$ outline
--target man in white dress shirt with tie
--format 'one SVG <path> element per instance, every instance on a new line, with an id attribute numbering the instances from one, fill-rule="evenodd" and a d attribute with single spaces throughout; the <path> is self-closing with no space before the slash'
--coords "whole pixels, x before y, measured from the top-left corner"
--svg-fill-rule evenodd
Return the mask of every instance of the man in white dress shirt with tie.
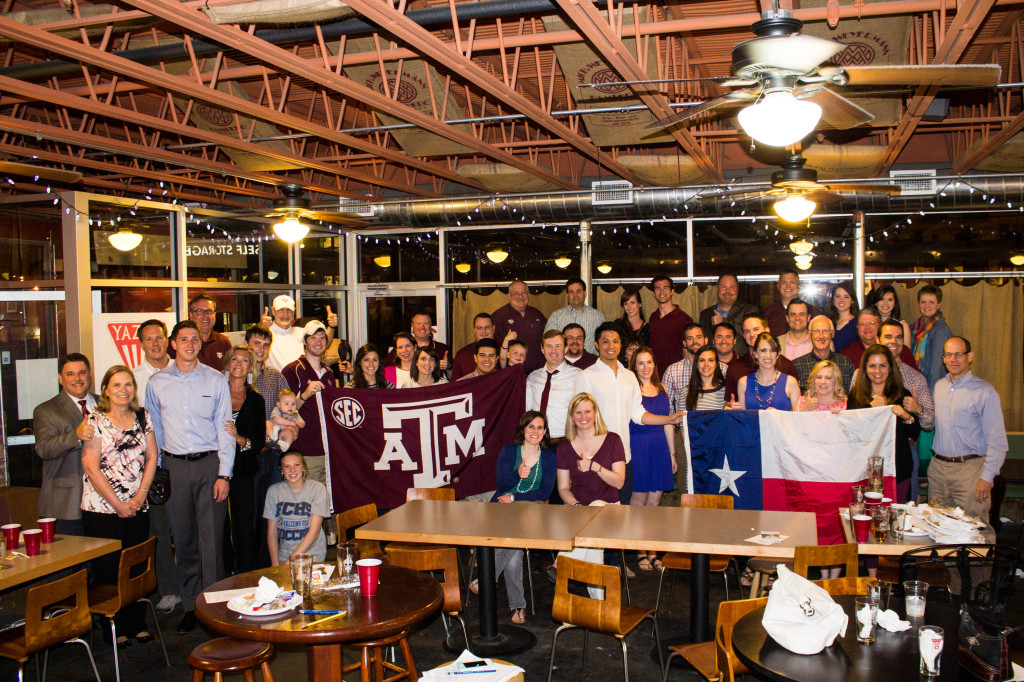
<path id="1" fill-rule="evenodd" d="M 564 436 L 569 402 L 575 394 L 575 382 L 582 371 L 564 362 L 565 340 L 562 331 L 553 329 L 543 333 L 541 349 L 546 362 L 544 367 L 529 374 L 527 379 L 526 396 L 526 410 L 539 410 L 547 415 L 549 438 L 553 441 L 560 441 Z"/>

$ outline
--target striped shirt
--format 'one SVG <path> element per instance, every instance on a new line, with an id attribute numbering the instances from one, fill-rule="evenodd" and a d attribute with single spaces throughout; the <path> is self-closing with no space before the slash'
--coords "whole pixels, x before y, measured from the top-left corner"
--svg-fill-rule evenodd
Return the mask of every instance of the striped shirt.
<path id="1" fill-rule="evenodd" d="M 982 479 L 991 483 L 1000 470 L 1008 449 L 1008 443 L 999 395 L 990 383 L 974 375 L 969 370 L 954 383 L 948 373 L 936 382 L 934 395 L 936 432 L 933 444 L 933 452 L 948 457 L 956 457 L 974 454 L 984 455 L 986 459 Z"/>

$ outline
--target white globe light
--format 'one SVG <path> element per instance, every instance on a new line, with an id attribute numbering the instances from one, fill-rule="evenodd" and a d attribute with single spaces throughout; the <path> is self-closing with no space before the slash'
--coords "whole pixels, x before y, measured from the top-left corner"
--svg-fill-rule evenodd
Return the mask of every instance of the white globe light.
<path id="1" fill-rule="evenodd" d="M 813 213 L 816 208 L 816 203 L 798 194 L 792 194 L 783 199 L 778 201 L 773 204 L 773 209 L 779 217 L 788 222 L 794 223 L 803 222 Z"/>
<path id="2" fill-rule="evenodd" d="M 740 125 L 749 136 L 755 140 L 769 146 L 785 146 L 790 145 L 804 138 L 815 129 L 821 116 L 821 109 L 819 105 L 805 100 L 797 100 L 790 90 L 779 90 L 766 93 L 761 101 L 740 111 L 738 117 Z"/>
<path id="3" fill-rule="evenodd" d="M 810 262 L 802 262 L 800 263 L 796 263 L 796 265 L 797 269 L 802 270 L 807 270 L 811 267 L 812 263 Z"/>
<path id="4" fill-rule="evenodd" d="M 505 261 L 510 253 L 499 247 L 486 252 L 486 255 L 489 260 L 495 264 L 499 264 Z"/>
<path id="5" fill-rule="evenodd" d="M 143 238 L 141 234 L 136 233 L 129 228 L 123 228 L 107 236 L 109 243 L 117 249 L 125 252 L 134 250 L 141 242 Z"/>
<path id="6" fill-rule="evenodd" d="M 276 235 L 283 240 L 289 243 L 293 243 L 301 241 L 309 232 L 309 227 L 300 222 L 297 218 L 292 217 L 272 226 Z"/>

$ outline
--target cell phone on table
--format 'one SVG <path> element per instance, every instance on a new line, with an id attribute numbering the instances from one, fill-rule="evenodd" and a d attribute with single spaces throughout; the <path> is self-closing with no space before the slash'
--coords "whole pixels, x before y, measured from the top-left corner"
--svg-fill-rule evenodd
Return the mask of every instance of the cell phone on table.
<path id="1" fill-rule="evenodd" d="M 470 670 L 476 668 L 485 667 L 489 664 L 484 660 L 477 660 L 473 661 L 468 661 L 457 664 L 459 668 L 465 670 Z"/>

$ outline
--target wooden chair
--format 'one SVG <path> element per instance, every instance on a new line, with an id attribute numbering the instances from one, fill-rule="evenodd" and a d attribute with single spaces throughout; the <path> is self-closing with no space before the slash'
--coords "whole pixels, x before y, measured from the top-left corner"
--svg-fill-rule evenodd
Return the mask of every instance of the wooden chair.
<path id="1" fill-rule="evenodd" d="M 456 550 L 452 547 L 435 547 L 429 550 L 414 550 L 410 551 L 396 550 L 390 553 L 387 560 L 392 565 L 418 571 L 429 572 L 437 578 L 437 572 L 443 573 L 438 581 L 441 585 L 444 597 L 443 612 L 449 616 L 458 619 L 462 626 L 467 649 L 471 649 L 465 622 L 461 616 L 463 605 L 459 577 L 459 566 Z"/>
<path id="2" fill-rule="evenodd" d="M 549 665 L 548 682 L 552 675 L 558 636 L 563 630 L 579 627 L 584 629 L 583 662 L 583 675 L 586 676 L 587 641 L 590 630 L 613 636 L 619 641 L 622 651 L 625 679 L 629 681 L 627 650 L 625 638 L 646 619 L 652 620 L 660 666 L 663 670 L 662 649 L 655 611 L 623 604 L 622 599 L 619 571 L 616 567 L 595 564 L 570 558 L 564 555 L 558 557 L 556 565 L 557 576 L 552 613 L 553 620 L 563 623 L 556 630 L 553 636 Z M 569 580 L 604 589 L 604 600 L 569 593 Z"/>
<path id="3" fill-rule="evenodd" d="M 794 551 L 793 570 L 797 574 L 807 578 L 809 569 L 815 567 L 829 567 L 839 565 L 844 565 L 846 569 L 845 577 L 856 577 L 859 571 L 858 564 L 858 545 L 854 543 L 837 545 L 797 546 Z"/>
<path id="4" fill-rule="evenodd" d="M 710 681 L 715 682 L 734 679 L 736 675 L 750 672 L 747 668 L 735 658 L 731 645 L 731 632 L 736 622 L 744 615 L 767 603 L 767 598 L 749 600 L 726 601 L 720 604 L 716 623 L 716 640 L 711 641 L 679 645 L 669 647 L 670 655 L 666 661 L 663 682 L 667 682 L 672 658 L 678 655 L 688 662 L 703 676 Z"/>
<path id="5" fill-rule="evenodd" d="M 378 511 L 376 505 L 371 503 L 342 512 L 334 515 L 339 543 L 348 542 L 348 531 L 378 518 Z M 359 558 L 382 558 L 384 554 L 379 541 L 373 540 L 355 540 L 359 553 Z"/>
<path id="6" fill-rule="evenodd" d="M 680 508 L 691 508 L 733 509 L 735 499 L 729 495 L 717 495 L 685 494 L 680 496 Z M 669 552 L 664 555 L 661 560 L 665 570 L 661 571 L 655 608 L 658 612 L 664 578 L 667 570 L 692 570 L 691 553 Z M 730 563 L 735 564 L 735 559 L 729 555 L 712 555 L 709 560 L 711 573 L 721 573 L 725 582 L 726 600 L 729 599 L 727 572 Z M 674 590 L 675 575 L 673 574 L 669 598 L 669 613 L 671 610 L 672 595 Z M 737 566 L 737 592 L 740 591 L 738 571 Z"/>
<path id="7" fill-rule="evenodd" d="M 868 583 L 874 579 L 869 576 L 855 577 L 817 580 L 811 581 L 815 584 L 824 588 L 831 596 L 852 595 L 868 595 Z"/>
<path id="8" fill-rule="evenodd" d="M 120 682 L 120 677 L 116 628 L 114 617 L 122 609 L 139 601 L 146 602 L 153 617 L 153 623 L 162 648 L 166 666 L 170 665 L 155 608 L 147 596 L 155 591 L 157 582 L 154 556 L 157 537 L 152 537 L 136 546 L 122 550 L 119 562 L 117 585 L 95 585 L 88 591 L 89 603 L 89 610 L 94 614 L 105 616 L 110 624 L 115 666 L 115 679 Z M 142 565 L 146 567 L 140 572 L 134 569 Z M 132 575 L 133 569 L 138 575 Z"/>
<path id="9" fill-rule="evenodd" d="M 188 656 L 188 663 L 193 669 L 192 682 L 202 682 L 207 671 L 213 673 L 215 682 L 222 682 L 225 673 L 239 671 L 243 672 L 245 682 L 255 682 L 253 671 L 257 666 L 260 668 L 264 682 L 275 682 L 268 663 L 274 652 L 273 646 L 269 643 L 240 640 L 228 637 L 208 641 L 195 647 Z"/>
<path id="10" fill-rule="evenodd" d="M 455 493 L 454 488 L 445 488 L 408 488 L 407 491 L 406 501 L 421 500 L 455 501 Z"/>
<path id="11" fill-rule="evenodd" d="M 24 625 L 0 632 L 0 656 L 17 661 L 19 665 L 17 681 L 23 682 L 23 667 L 30 657 L 59 644 L 66 643 L 80 644 L 85 647 L 97 682 L 101 682 L 89 645 L 80 637 L 92 629 L 87 596 L 87 572 L 83 569 L 70 576 L 28 589 Z M 48 618 L 44 618 L 44 611 L 59 603 L 61 608 Z M 42 678 L 45 682 L 46 662 L 44 657 Z"/>

